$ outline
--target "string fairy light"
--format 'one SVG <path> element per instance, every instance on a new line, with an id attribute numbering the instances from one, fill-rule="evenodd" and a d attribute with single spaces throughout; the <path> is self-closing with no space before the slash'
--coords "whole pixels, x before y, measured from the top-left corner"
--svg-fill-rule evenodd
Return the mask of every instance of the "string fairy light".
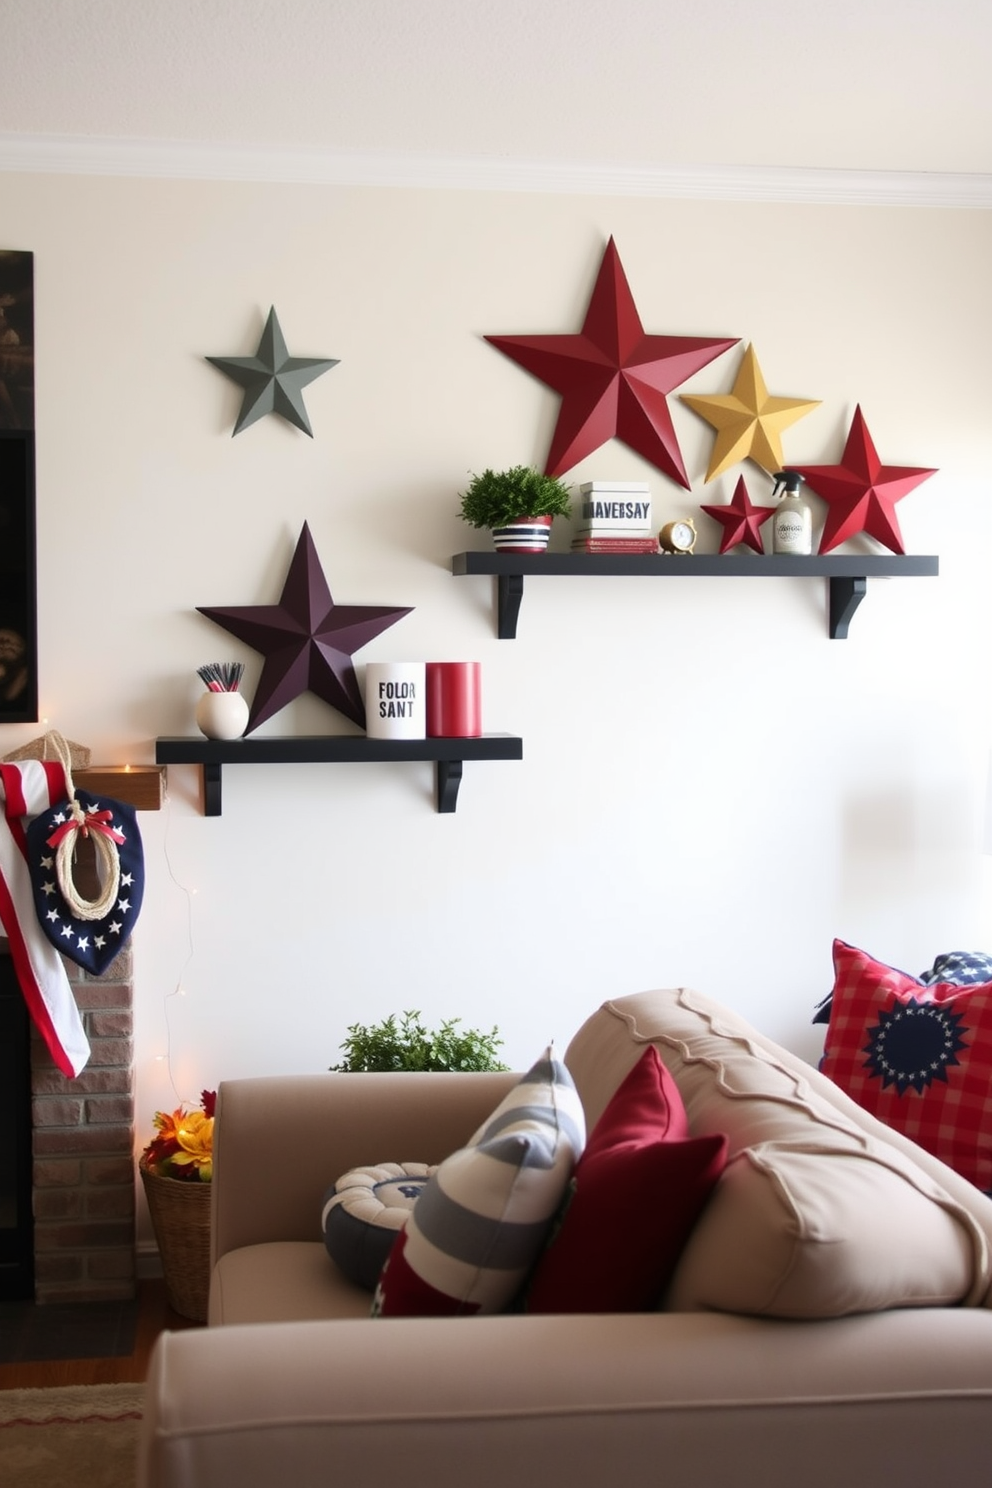
<path id="1" fill-rule="evenodd" d="M 163 996 L 163 1011 L 166 1033 L 166 1048 L 164 1054 L 156 1055 L 156 1061 L 165 1064 L 169 1084 L 178 1103 L 191 1104 L 190 1100 L 179 1093 L 174 1077 L 172 1060 L 173 1038 L 169 1004 L 173 998 L 187 996 L 183 981 L 195 954 L 195 945 L 193 929 L 193 900 L 197 892 L 181 882 L 174 870 L 169 849 L 169 839 L 172 823 L 172 802 L 167 787 L 164 793 L 166 817 L 163 838 L 163 854 L 168 875 L 186 899 L 186 954 L 179 971 L 175 986 Z"/>

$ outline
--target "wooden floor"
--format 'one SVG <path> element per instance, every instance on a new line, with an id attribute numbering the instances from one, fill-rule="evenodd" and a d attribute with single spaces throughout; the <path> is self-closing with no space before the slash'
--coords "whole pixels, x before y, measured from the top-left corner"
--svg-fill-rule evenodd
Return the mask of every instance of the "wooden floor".
<path id="1" fill-rule="evenodd" d="M 150 1354 L 155 1341 L 161 1331 L 201 1326 L 173 1312 L 168 1305 L 163 1280 L 139 1281 L 139 1306 L 134 1351 L 130 1355 L 110 1358 L 43 1361 L 0 1365 L 0 1389 L 50 1387 L 63 1385 L 140 1382 L 146 1379 Z"/>

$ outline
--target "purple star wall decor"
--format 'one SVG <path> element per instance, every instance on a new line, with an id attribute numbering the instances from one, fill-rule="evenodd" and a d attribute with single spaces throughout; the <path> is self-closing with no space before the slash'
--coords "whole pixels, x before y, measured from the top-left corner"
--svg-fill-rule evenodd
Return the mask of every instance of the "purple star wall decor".
<path id="1" fill-rule="evenodd" d="M 334 604 L 307 523 L 304 524 L 278 604 L 195 608 L 264 656 L 265 660 L 250 711 L 246 734 L 252 731 L 294 699 L 309 690 L 364 729 L 365 725 L 364 702 L 351 659 L 354 653 L 412 611 L 407 608 Z"/>

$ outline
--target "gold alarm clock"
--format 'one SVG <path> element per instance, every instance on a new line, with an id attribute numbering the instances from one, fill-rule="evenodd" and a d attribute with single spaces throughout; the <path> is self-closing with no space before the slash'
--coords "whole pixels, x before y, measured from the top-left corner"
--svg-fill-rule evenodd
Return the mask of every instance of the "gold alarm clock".
<path id="1" fill-rule="evenodd" d="M 681 518 L 666 523 L 660 530 L 658 540 L 661 551 L 670 554 L 691 554 L 698 536 L 691 518 Z"/>

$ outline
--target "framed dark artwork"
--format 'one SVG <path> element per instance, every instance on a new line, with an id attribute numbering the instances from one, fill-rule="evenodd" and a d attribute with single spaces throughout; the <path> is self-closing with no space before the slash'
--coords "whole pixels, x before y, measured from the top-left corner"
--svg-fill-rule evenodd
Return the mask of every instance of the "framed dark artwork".
<path id="1" fill-rule="evenodd" d="M 0 723 L 34 721 L 38 719 L 35 500 L 33 274 L 33 255 L 27 252 L 0 250 Z"/>

